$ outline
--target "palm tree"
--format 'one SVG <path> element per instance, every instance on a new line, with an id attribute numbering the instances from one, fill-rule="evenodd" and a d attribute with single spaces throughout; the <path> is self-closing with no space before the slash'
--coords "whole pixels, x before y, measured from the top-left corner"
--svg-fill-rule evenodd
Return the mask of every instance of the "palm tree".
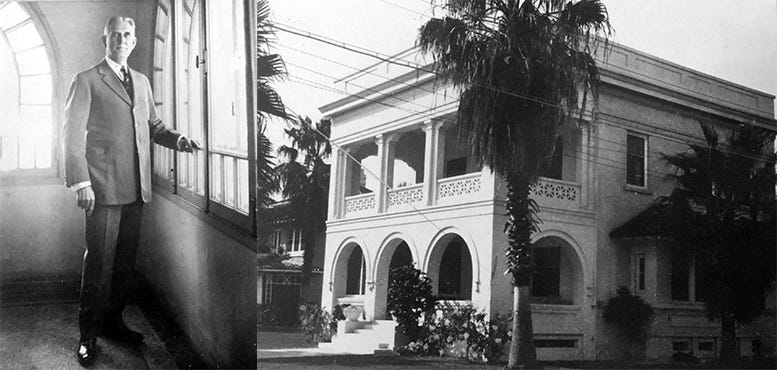
<path id="1" fill-rule="evenodd" d="M 320 121 L 314 125 L 310 118 L 297 118 L 295 125 L 285 131 L 291 142 L 291 146 L 282 145 L 278 151 L 279 155 L 286 158 L 286 162 L 279 165 L 276 169 L 279 178 L 278 184 L 284 198 L 289 200 L 293 219 L 296 227 L 300 229 L 302 234 L 303 260 L 303 281 L 307 281 L 311 270 L 311 263 L 315 253 L 315 242 L 316 236 L 325 231 L 326 224 L 330 169 L 330 165 L 325 162 L 331 154 L 332 148 L 328 140 L 331 133 L 331 121 L 326 119 Z M 296 160 L 301 152 L 305 156 L 301 162 Z"/>
<path id="2" fill-rule="evenodd" d="M 271 83 L 278 80 L 286 75 L 285 65 L 280 55 L 275 54 L 270 51 L 274 33 L 270 19 L 270 9 L 266 0 L 258 0 L 256 17 L 257 25 L 256 36 L 257 46 L 256 63 L 257 79 L 256 83 L 257 119 L 258 124 L 257 135 L 257 203 L 260 210 L 272 203 L 271 194 L 274 188 L 274 170 L 272 152 L 272 144 L 265 134 L 268 123 L 271 116 L 278 117 L 285 120 L 289 118 L 281 98 L 276 91 L 272 88 Z"/>
<path id="3" fill-rule="evenodd" d="M 593 54 L 598 45 L 611 34 L 606 7 L 598 0 L 563 1 L 551 0 L 448 0 L 446 6 L 448 13 L 445 17 L 432 19 L 420 28 L 418 42 L 423 52 L 433 54 L 437 76 L 461 90 L 457 116 L 459 134 L 468 139 L 475 158 L 503 177 L 507 183 L 507 267 L 513 278 L 513 331 L 508 367 L 536 367 L 536 354 L 533 341 L 529 300 L 532 262 L 531 235 L 538 230 L 537 205 L 529 196 L 531 187 L 553 153 L 556 140 L 563 125 L 574 122 L 579 106 L 585 107 L 590 93 L 595 101 L 599 76 Z"/>
<path id="4" fill-rule="evenodd" d="M 775 282 L 775 161 L 777 157 L 773 149 L 774 134 L 746 124 L 731 133 L 726 144 L 721 143 L 717 132 L 710 125 L 701 125 L 707 143 L 700 145 L 691 143 L 689 151 L 663 156 L 664 161 L 676 170 L 665 177 L 677 185 L 671 196 L 656 199 L 658 203 L 667 205 L 682 215 L 670 230 L 673 240 L 673 252 L 692 254 L 699 269 L 696 280 L 706 282 L 698 300 L 703 300 L 709 320 L 720 320 L 722 336 L 720 358 L 724 363 L 736 357 L 736 324 L 750 322 L 763 312 L 767 291 Z"/>

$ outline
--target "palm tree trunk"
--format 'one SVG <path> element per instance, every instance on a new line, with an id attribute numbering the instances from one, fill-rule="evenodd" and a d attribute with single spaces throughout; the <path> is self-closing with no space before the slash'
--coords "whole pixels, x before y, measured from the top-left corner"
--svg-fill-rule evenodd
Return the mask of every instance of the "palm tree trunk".
<path id="1" fill-rule="evenodd" d="M 535 209 L 529 197 L 530 187 L 529 181 L 519 176 L 509 177 L 507 186 L 508 190 L 506 205 L 508 216 L 508 246 L 506 250 L 509 268 L 512 273 L 513 295 L 513 314 L 512 335 L 507 369 L 532 368 L 538 367 L 534 345 L 530 303 L 531 271 L 531 233 L 536 230 Z"/>
<path id="2" fill-rule="evenodd" d="M 731 363 L 737 358 L 736 337 L 736 330 L 735 321 L 732 314 L 725 312 L 721 314 L 721 344 L 720 361 L 724 364 Z"/>

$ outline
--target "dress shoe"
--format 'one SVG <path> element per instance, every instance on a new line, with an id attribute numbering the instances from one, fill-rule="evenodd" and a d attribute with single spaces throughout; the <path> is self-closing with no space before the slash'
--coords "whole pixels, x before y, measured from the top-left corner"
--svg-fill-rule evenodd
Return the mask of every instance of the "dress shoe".
<path id="1" fill-rule="evenodd" d="M 81 339 L 79 342 L 79 347 L 77 351 L 77 358 L 80 365 L 84 367 L 88 367 L 95 361 L 97 353 L 97 349 L 96 338 L 92 338 L 90 339 Z"/>
<path id="2" fill-rule="evenodd" d="M 123 320 L 118 320 L 110 323 L 104 326 L 103 333 L 104 335 L 113 339 L 129 343 L 136 344 L 142 343 L 144 338 L 142 333 L 133 330 L 127 327 Z"/>

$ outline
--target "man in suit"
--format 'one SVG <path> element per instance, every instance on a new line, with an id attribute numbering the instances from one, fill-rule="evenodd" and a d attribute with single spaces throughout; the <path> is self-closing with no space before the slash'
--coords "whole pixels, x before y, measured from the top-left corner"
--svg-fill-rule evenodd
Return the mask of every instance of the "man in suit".
<path id="1" fill-rule="evenodd" d="M 164 125 L 157 116 L 149 82 L 146 76 L 127 67 L 127 59 L 137 43 L 134 21 L 126 17 L 112 17 L 107 21 L 102 38 L 105 49 L 105 58 L 100 63 L 77 74 L 73 79 L 66 102 L 63 141 L 66 185 L 77 193 L 77 203 L 85 212 L 85 228 L 86 250 L 83 263 L 79 313 L 80 338 L 77 357 L 81 365 L 88 366 L 93 362 L 97 353 L 96 339 L 101 334 L 126 342 L 137 343 L 143 342 L 143 335 L 127 327 L 122 317 L 129 281 L 134 267 L 144 203 L 149 202 L 152 195 L 150 153 L 150 140 L 167 147 L 181 151 L 190 152 L 201 148 L 197 140 L 191 140 Z"/>

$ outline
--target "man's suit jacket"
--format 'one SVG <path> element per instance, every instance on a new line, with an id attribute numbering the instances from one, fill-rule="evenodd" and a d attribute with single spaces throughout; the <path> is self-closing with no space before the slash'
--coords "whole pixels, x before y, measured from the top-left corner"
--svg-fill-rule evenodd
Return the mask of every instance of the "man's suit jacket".
<path id="1" fill-rule="evenodd" d="M 134 102 L 130 98 L 115 72 L 104 61 L 77 74 L 73 79 L 66 103 L 63 142 L 65 165 L 65 182 L 68 187 L 89 180 L 95 193 L 95 204 L 110 205 L 135 203 L 140 192 L 143 202 L 151 201 L 150 140 L 167 147 L 175 149 L 180 135 L 174 130 L 165 127 L 156 114 L 151 87 L 146 76 L 130 68 L 134 91 Z"/>

